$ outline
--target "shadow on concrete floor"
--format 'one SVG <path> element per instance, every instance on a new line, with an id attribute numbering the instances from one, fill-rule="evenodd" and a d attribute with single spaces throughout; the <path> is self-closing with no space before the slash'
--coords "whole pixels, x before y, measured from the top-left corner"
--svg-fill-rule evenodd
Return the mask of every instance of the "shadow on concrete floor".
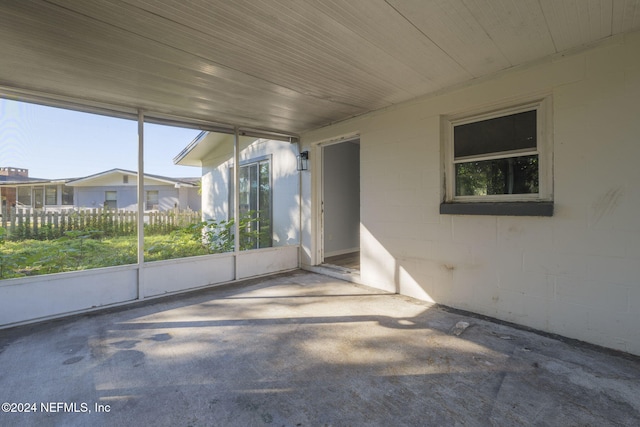
<path id="1" fill-rule="evenodd" d="M 637 359 L 605 352 L 443 309 L 430 304 L 311 273 L 297 272 L 150 302 L 134 307 L 0 331 L 0 401 L 16 403 L 15 409 L 25 409 L 25 403 L 35 403 L 36 413 L 0 413 L 0 425 L 80 425 L 236 426 L 400 425 L 640 425 L 640 364 Z M 470 325 L 458 335 L 452 333 L 460 320 Z"/>

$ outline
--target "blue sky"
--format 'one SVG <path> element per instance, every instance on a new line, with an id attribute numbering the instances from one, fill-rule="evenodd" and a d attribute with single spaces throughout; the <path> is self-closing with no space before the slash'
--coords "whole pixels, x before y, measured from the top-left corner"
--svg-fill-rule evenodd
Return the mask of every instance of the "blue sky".
<path id="1" fill-rule="evenodd" d="M 31 177 L 51 179 L 81 177 L 116 168 L 137 170 L 137 122 L 92 114 L 0 99 L 0 166 L 27 168 Z M 150 124 L 145 124 L 145 172 L 172 177 L 200 177 L 200 168 L 174 165 L 172 159 L 198 135 L 198 130 Z"/>

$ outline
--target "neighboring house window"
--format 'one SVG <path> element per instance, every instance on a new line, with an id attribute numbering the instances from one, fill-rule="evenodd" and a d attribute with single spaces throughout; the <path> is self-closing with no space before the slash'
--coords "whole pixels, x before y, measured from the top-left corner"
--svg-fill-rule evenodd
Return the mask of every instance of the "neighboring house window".
<path id="1" fill-rule="evenodd" d="M 62 205 L 73 205 L 74 203 L 74 189 L 71 187 L 63 186 L 62 189 Z"/>
<path id="2" fill-rule="evenodd" d="M 105 191 L 105 197 L 104 208 L 111 209 L 117 209 L 117 191 Z"/>
<path id="3" fill-rule="evenodd" d="M 123 175 L 123 184 L 128 184 L 129 182 L 129 176 L 127 175 Z"/>
<path id="4" fill-rule="evenodd" d="M 17 198 L 18 203 L 22 205 L 29 206 L 31 206 L 32 201 L 31 200 L 31 188 L 29 187 L 18 187 Z"/>
<path id="5" fill-rule="evenodd" d="M 441 207 L 441 213 L 463 214 L 516 215 L 552 215 L 551 170 L 550 108 L 548 99 L 488 113 L 444 118 L 445 186 L 446 190 L 445 202 Z"/>
<path id="6" fill-rule="evenodd" d="M 241 164 L 239 171 L 239 199 L 241 226 L 241 249 L 254 249 L 272 246 L 271 211 L 271 174 L 270 159 L 255 160 L 245 164 Z M 230 170 L 229 212 L 230 220 L 234 215 L 234 201 L 233 197 L 234 191 L 233 166 Z"/>
<path id="7" fill-rule="evenodd" d="M 57 186 L 46 186 L 45 189 L 45 205 L 57 205 Z"/>
<path id="8" fill-rule="evenodd" d="M 43 206 L 44 198 L 44 194 L 45 192 L 44 187 L 40 186 L 39 187 L 35 187 L 33 188 L 33 192 L 32 207 L 36 209 L 41 209 Z"/>
<path id="9" fill-rule="evenodd" d="M 159 209 L 159 191 L 155 190 L 151 190 L 146 192 L 146 210 L 155 210 Z"/>

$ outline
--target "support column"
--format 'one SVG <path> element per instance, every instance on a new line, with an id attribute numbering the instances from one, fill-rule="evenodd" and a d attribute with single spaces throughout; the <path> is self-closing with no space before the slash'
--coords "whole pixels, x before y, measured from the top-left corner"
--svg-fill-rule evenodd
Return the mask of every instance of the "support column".
<path id="1" fill-rule="evenodd" d="M 235 268 L 234 279 L 238 279 L 239 275 L 238 266 L 238 258 L 240 249 L 239 208 L 239 141 L 239 131 L 236 126 L 234 129 L 234 149 L 233 153 L 234 157 L 234 172 L 233 176 L 234 184 L 234 196 L 233 200 L 234 206 L 234 264 Z"/>
<path id="2" fill-rule="evenodd" d="M 143 279 L 144 271 L 143 265 L 144 265 L 144 200 L 144 114 L 142 110 L 138 110 L 138 163 L 137 186 L 137 241 L 138 281 L 138 300 L 144 299 Z"/>

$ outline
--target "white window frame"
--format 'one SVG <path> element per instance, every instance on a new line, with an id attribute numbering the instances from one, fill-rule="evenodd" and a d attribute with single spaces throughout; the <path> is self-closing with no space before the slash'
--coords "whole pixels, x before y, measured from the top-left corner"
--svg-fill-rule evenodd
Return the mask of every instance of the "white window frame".
<path id="1" fill-rule="evenodd" d="M 109 207 L 107 202 L 111 202 L 111 201 L 115 202 L 115 206 L 114 209 L 117 209 L 118 196 L 117 191 L 111 190 L 106 190 L 105 193 L 105 201 L 103 205 L 104 210 L 109 208 Z M 116 194 L 114 199 L 108 199 L 107 196 L 112 194 Z"/>
<path id="2" fill-rule="evenodd" d="M 58 198 L 59 190 L 57 185 L 45 185 L 44 188 L 44 205 L 47 206 L 55 206 L 59 204 L 58 202 Z M 53 191 L 53 195 L 54 199 L 53 203 L 49 203 L 50 191 Z"/>
<path id="3" fill-rule="evenodd" d="M 545 201 L 549 202 L 553 200 L 553 186 L 552 161 L 553 157 L 552 124 L 552 104 L 550 96 L 518 103 L 514 102 L 497 106 L 490 109 L 479 110 L 453 115 L 443 116 L 441 121 L 443 138 L 444 202 L 449 203 L 517 202 L 536 202 Z M 538 154 L 538 193 L 532 194 L 513 194 L 466 196 L 456 196 L 455 164 L 464 162 L 489 160 L 503 158 L 508 158 Z M 502 117 L 533 110 L 537 111 L 537 145 L 535 149 L 514 150 L 477 155 L 456 159 L 454 155 L 454 127 L 461 125 Z"/>
<path id="4" fill-rule="evenodd" d="M 75 188 L 64 185 L 61 188 L 61 205 L 66 206 L 73 206 L 75 202 L 75 194 L 74 189 Z M 68 201 L 70 195 L 71 203 L 64 203 Z"/>
<path id="5" fill-rule="evenodd" d="M 262 156 L 240 162 L 240 168 L 256 165 L 259 173 L 260 164 L 265 163 L 269 163 L 269 177 L 270 193 L 269 197 L 270 201 L 270 218 L 273 218 L 273 175 L 272 170 L 273 164 L 271 155 Z M 228 195 L 229 199 L 228 220 L 233 219 L 233 204 L 231 199 L 233 198 L 233 191 L 235 191 L 235 186 L 233 180 L 233 164 L 231 163 L 228 170 L 229 176 Z M 260 210 L 260 206 L 258 206 L 258 210 Z"/>
<path id="6" fill-rule="evenodd" d="M 33 200 L 33 191 L 32 187 L 19 186 L 16 190 L 16 202 L 22 205 L 27 206 L 32 206 Z M 21 196 L 25 196 L 24 192 L 28 192 L 28 203 L 24 203 L 25 199 L 20 197 L 20 191 L 23 190 L 23 195 Z"/>
<path id="7" fill-rule="evenodd" d="M 154 204 L 156 207 L 155 209 L 159 210 L 160 204 L 160 197 L 159 190 L 147 190 L 145 196 L 145 210 L 154 210 Z M 151 203 L 150 202 L 150 194 L 155 194 L 156 196 L 156 202 L 155 204 Z"/>
<path id="8" fill-rule="evenodd" d="M 269 165 L 269 216 L 271 232 L 270 247 L 274 247 L 273 234 L 273 219 L 273 198 L 274 190 L 273 185 L 274 181 L 273 176 L 273 163 L 272 154 L 258 157 L 242 161 L 239 164 L 240 169 L 251 166 L 256 165 L 258 170 L 258 183 L 260 179 L 259 173 L 261 164 L 266 163 Z M 233 177 L 234 175 L 233 170 L 234 166 L 232 162 L 230 162 L 228 170 L 229 176 L 228 191 L 229 203 L 228 216 L 228 220 L 233 219 L 234 215 L 233 192 L 236 191 L 236 187 Z M 262 210 L 261 209 L 259 202 L 260 197 L 258 192 L 258 211 Z M 261 249 L 258 239 L 258 249 Z"/>

